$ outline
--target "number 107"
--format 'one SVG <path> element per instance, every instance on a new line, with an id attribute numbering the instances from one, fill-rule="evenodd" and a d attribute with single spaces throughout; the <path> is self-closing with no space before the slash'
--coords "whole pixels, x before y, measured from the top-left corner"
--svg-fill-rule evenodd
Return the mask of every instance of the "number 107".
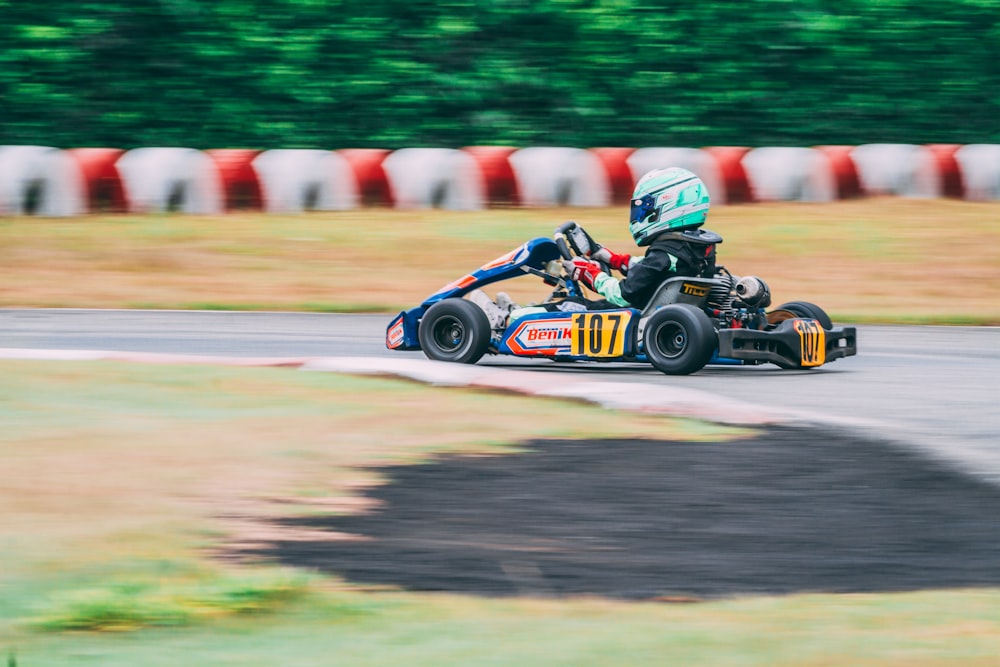
<path id="1" fill-rule="evenodd" d="M 622 356 L 624 347 L 624 336 L 621 330 L 624 317 L 621 313 L 580 313 L 573 316 L 572 347 L 572 354 L 583 356 Z"/>

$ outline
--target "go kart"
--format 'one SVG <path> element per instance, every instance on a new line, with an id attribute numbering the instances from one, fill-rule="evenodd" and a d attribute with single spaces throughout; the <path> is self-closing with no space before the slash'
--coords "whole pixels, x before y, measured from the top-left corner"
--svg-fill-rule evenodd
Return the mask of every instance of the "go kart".
<path id="1" fill-rule="evenodd" d="M 720 266 L 713 277 L 672 277 L 662 282 L 645 308 L 617 307 L 598 310 L 535 312 L 515 318 L 502 326 L 493 327 L 483 308 L 463 296 L 486 285 L 531 274 L 555 288 L 542 305 L 560 303 L 570 297 L 583 297 L 583 286 L 564 272 L 562 260 L 589 256 L 599 247 L 582 227 L 570 221 L 557 228 L 552 239 L 536 238 L 438 290 L 415 308 L 400 312 L 387 326 L 386 347 L 397 350 L 421 350 L 432 360 L 474 364 L 487 353 L 568 361 L 592 360 L 597 361 L 646 362 L 667 375 L 689 375 L 709 364 L 754 365 L 769 363 L 788 369 L 814 368 L 857 353 L 855 327 L 835 327 L 822 308 L 806 301 L 791 301 L 769 311 L 770 291 L 758 276 L 736 277 Z M 705 230 L 693 230 L 685 233 L 721 238 Z"/>

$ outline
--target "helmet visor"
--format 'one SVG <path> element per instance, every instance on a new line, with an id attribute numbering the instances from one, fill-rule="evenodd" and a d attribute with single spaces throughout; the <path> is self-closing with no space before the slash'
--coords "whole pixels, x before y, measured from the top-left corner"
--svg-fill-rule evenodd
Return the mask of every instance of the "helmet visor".
<path id="1" fill-rule="evenodd" d="M 646 221 L 650 222 L 654 222 L 658 216 L 658 210 L 654 208 L 655 198 L 654 194 L 647 194 L 642 197 L 633 199 L 631 205 L 630 223 L 638 223 Z M 652 215 L 648 221 L 646 218 Z"/>

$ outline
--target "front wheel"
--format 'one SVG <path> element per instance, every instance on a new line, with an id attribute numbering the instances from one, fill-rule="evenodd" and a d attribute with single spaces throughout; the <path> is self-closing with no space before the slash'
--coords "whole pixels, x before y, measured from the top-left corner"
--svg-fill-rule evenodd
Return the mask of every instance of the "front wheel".
<path id="1" fill-rule="evenodd" d="M 651 316 L 646 324 L 643 334 L 645 353 L 651 364 L 658 370 L 669 375 L 685 375 L 693 373 L 704 367 L 710 360 L 718 344 L 717 335 L 710 319 L 703 311 L 689 304 L 672 304 L 659 309 Z"/>
<path id="2" fill-rule="evenodd" d="M 796 301 L 783 304 L 767 314 L 767 320 L 770 325 L 776 325 L 787 319 L 798 318 L 816 319 L 824 329 L 829 330 L 833 328 L 832 320 L 822 308 L 812 303 L 803 301 Z"/>
<path id="3" fill-rule="evenodd" d="M 449 298 L 432 305 L 422 317 L 418 330 L 418 337 L 421 348 L 427 357 L 433 360 L 472 364 L 476 363 L 487 351 L 491 338 L 491 327 L 485 312 L 477 305 L 469 301 L 458 298 Z"/>

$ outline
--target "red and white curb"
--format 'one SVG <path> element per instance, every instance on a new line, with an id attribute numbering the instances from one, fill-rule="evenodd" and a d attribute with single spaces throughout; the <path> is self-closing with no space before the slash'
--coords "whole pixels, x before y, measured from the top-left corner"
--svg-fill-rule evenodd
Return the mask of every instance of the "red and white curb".
<path id="1" fill-rule="evenodd" d="M 419 359 L 396 359 L 377 357 L 244 357 L 188 355 L 110 351 L 0 348 L 0 359 L 71 361 L 113 361 L 154 364 L 199 364 L 248 367 L 283 367 L 318 372 L 399 377 L 437 386 L 464 387 L 546 397 L 586 401 L 610 409 L 690 418 L 740 426 L 793 423 L 809 416 L 780 411 L 698 390 L 672 387 L 653 383 L 594 380 L 547 372 L 455 364 Z"/>

